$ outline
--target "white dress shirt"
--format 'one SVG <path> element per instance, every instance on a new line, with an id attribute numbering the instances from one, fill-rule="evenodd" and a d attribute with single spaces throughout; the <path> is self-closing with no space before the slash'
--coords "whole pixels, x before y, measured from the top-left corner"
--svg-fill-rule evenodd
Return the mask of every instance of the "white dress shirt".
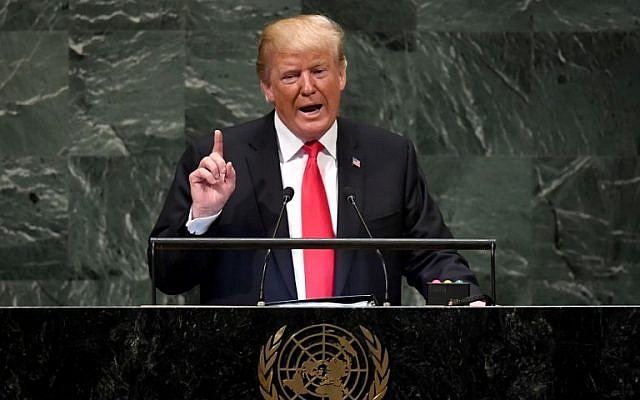
<path id="1" fill-rule="evenodd" d="M 302 148 L 304 142 L 287 128 L 281 120 L 276 111 L 274 121 L 277 136 L 280 167 L 283 187 L 290 187 L 294 189 L 294 195 L 292 199 L 287 205 L 287 210 L 289 233 L 291 238 L 302 238 L 301 203 L 301 190 L 302 180 L 308 156 Z M 323 181 L 328 200 L 334 235 L 337 231 L 337 204 L 338 190 L 337 167 L 337 120 L 319 140 L 325 149 L 318 153 L 317 162 Z M 303 249 L 291 249 L 298 299 L 306 299 L 303 253 Z M 192 219 L 191 211 L 186 225 L 189 232 L 193 234 L 202 235 L 221 213 L 209 217 Z"/>

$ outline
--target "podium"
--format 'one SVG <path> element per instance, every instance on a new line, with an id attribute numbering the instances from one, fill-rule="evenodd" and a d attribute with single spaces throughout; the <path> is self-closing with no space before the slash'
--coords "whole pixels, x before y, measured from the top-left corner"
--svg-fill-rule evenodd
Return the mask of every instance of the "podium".
<path id="1" fill-rule="evenodd" d="M 149 242 L 150 257 L 151 299 L 151 304 L 156 305 L 156 289 L 155 282 L 157 254 L 158 250 L 187 250 L 220 249 L 234 250 L 241 249 L 261 249 L 265 252 L 269 249 L 283 248 L 288 249 L 298 248 L 303 249 L 311 248 L 318 249 L 346 249 L 413 250 L 419 249 L 428 250 L 484 250 L 490 252 L 490 266 L 491 300 L 496 305 L 495 265 L 496 239 L 425 239 L 403 238 L 388 238 L 380 239 L 358 238 L 308 239 L 274 238 L 214 238 L 192 237 L 187 238 L 177 237 L 150 237 Z M 385 269 L 384 273 L 386 281 L 387 274 Z M 260 297 L 256 293 L 256 300 Z M 382 269 L 382 265 L 376 266 Z"/>
<path id="2" fill-rule="evenodd" d="M 478 307 L 385 307 L 353 309 L 285 309 L 262 307 L 211 307 L 1 308 L 0 398 L 165 399 L 317 399 L 342 398 L 365 399 L 384 393 L 384 399 L 497 399 L 600 398 L 633 399 L 640 395 L 640 314 L 638 307 Z M 344 388 L 360 394 L 356 397 L 317 397 L 312 392 L 334 393 Z M 315 354 L 319 360 L 323 342 L 326 347 L 324 365 L 302 364 Z M 308 394 L 296 396 L 294 390 L 302 391 L 299 381 L 307 385 Z M 330 364 L 331 360 L 346 361 L 349 356 L 349 366 Z"/>

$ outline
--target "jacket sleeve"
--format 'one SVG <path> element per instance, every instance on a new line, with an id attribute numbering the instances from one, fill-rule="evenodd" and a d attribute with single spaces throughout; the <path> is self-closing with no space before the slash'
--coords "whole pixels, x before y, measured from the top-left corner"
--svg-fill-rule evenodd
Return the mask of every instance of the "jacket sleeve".
<path id="1" fill-rule="evenodd" d="M 429 193 L 427 183 L 418 163 L 415 150 L 411 142 L 407 141 L 406 157 L 407 161 L 406 167 L 405 192 L 404 229 L 406 237 L 415 238 L 454 238 L 446 226 L 439 208 Z M 471 270 L 468 263 L 457 251 L 451 250 L 433 251 L 419 250 L 409 253 L 404 272 L 410 285 L 414 287 L 426 298 L 427 292 L 427 284 L 435 279 L 462 280 L 471 284 L 471 295 L 482 295 L 477 279 Z"/>

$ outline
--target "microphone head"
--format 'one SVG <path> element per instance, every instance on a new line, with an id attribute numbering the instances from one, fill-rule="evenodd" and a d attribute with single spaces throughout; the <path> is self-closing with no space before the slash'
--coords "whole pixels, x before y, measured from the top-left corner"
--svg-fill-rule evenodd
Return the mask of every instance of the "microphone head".
<path id="1" fill-rule="evenodd" d="M 288 203 L 293 197 L 294 195 L 294 189 L 291 187 L 287 187 L 283 189 L 282 196 L 284 201 Z"/>
<path id="2" fill-rule="evenodd" d="M 352 187 L 348 186 L 345 186 L 344 189 L 344 194 L 346 199 L 349 203 L 354 204 L 355 202 L 355 193 Z"/>

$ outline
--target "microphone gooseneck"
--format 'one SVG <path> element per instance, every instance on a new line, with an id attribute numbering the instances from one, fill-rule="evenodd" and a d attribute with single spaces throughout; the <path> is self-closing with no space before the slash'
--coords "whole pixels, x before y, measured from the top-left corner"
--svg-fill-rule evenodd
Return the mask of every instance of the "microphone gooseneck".
<path id="1" fill-rule="evenodd" d="M 357 205 L 355 195 L 350 187 L 346 187 L 345 190 L 346 195 L 346 199 L 353 207 L 357 214 L 362 225 L 365 229 L 367 234 L 368 234 L 369 238 L 373 239 L 371 232 L 368 227 Z M 381 264 L 384 276 L 385 289 L 383 306 L 387 307 L 390 306 L 388 290 L 389 289 L 387 269 L 386 263 L 382 254 L 379 248 L 376 248 L 375 250 Z"/>
<path id="2" fill-rule="evenodd" d="M 280 210 L 276 224 L 271 238 L 273 239 L 276 237 L 287 203 L 293 198 L 294 192 L 293 188 L 287 186 L 282 193 L 282 202 Z M 268 248 L 264 258 L 262 269 L 257 306 L 265 306 L 264 290 L 267 266 L 272 252 L 272 248 Z"/>

